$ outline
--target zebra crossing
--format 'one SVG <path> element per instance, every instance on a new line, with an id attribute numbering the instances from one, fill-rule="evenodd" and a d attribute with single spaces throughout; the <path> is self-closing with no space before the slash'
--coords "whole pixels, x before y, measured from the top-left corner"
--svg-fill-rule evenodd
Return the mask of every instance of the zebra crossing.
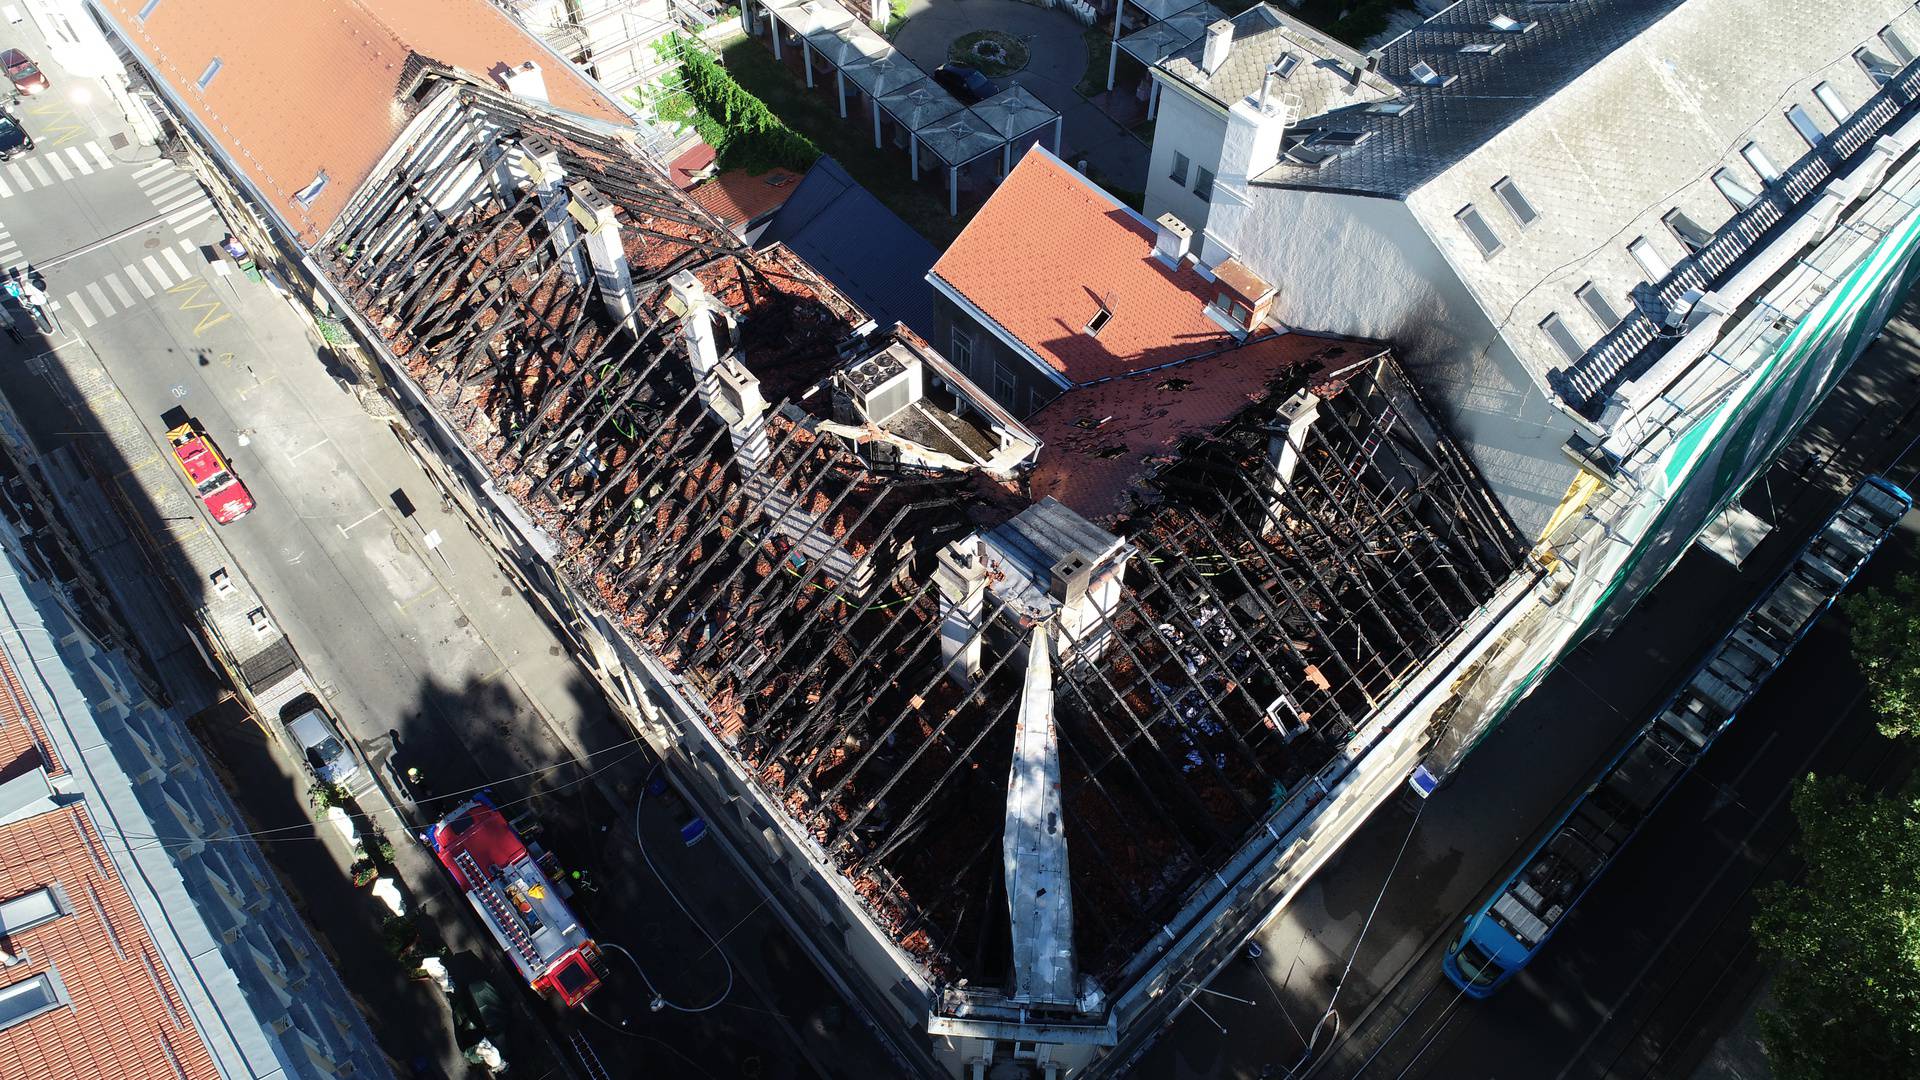
<path id="1" fill-rule="evenodd" d="M 176 246 L 161 249 L 64 295 L 51 305 L 55 312 L 65 312 L 90 329 L 102 320 L 136 306 L 135 291 L 141 298 L 151 299 L 158 293 L 172 289 L 195 276 L 183 254 L 196 259 L 203 257 L 193 241 L 181 240 Z"/>
<path id="2" fill-rule="evenodd" d="M 0 222 L 0 267 L 12 267 L 24 262 L 20 247 L 4 224 Z"/>
<path id="3" fill-rule="evenodd" d="M 162 159 L 142 166 L 135 172 L 135 180 L 156 210 L 177 233 L 217 216 L 217 209 L 192 173 L 177 167 L 170 160 Z"/>
<path id="4" fill-rule="evenodd" d="M 69 182 L 81 176 L 114 169 L 119 165 L 96 140 L 77 145 L 64 147 L 48 147 L 0 167 L 0 198 L 9 198 L 18 193 Z"/>

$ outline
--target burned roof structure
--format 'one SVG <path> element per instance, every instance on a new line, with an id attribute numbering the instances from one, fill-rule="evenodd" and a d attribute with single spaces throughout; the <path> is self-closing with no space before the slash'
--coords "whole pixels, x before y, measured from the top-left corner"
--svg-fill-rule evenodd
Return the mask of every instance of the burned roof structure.
<path id="1" fill-rule="evenodd" d="M 1383 347 L 1331 339 L 1245 389 L 1240 406 L 1168 434 L 1137 459 L 1109 513 L 1083 513 L 1025 488 L 1041 442 L 905 327 L 880 328 L 781 245 L 751 252 L 685 201 L 657 166 L 620 139 L 469 86 L 449 85 L 424 108 L 315 254 L 404 372 L 404 387 L 535 544 L 579 620 L 608 630 L 610 659 L 698 724 L 676 734 L 718 783 L 748 795 L 749 841 L 817 877 L 788 902 L 817 910 L 848 939 L 869 935 L 905 980 L 880 992 L 937 1035 L 985 1037 L 1044 1016 L 1088 1045 L 1114 1042 L 1106 1003 L 1166 951 L 1165 929 L 1282 806 L 1309 807 L 1326 792 L 1314 781 L 1407 674 L 1436 655 L 1521 563 L 1520 540 Z M 1148 380 L 1141 395 L 1179 392 Z"/>

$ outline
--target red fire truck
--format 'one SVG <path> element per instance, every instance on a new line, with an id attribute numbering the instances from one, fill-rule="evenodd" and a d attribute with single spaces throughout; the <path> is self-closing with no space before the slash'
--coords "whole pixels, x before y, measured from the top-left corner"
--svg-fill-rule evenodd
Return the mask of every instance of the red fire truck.
<path id="1" fill-rule="evenodd" d="M 522 976 L 536 992 L 552 992 L 568 1007 L 577 1005 L 601 984 L 599 949 L 513 827 L 484 794 L 457 807 L 428 830 L 426 839 Z"/>

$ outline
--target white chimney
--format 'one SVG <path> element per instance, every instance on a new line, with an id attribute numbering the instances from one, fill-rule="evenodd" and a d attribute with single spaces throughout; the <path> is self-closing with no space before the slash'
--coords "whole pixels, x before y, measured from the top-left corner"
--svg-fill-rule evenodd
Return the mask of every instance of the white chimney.
<path id="1" fill-rule="evenodd" d="M 535 61 L 528 60 L 517 68 L 509 70 L 504 77 L 507 90 L 513 94 L 527 99 L 545 102 L 549 100 L 541 68 Z"/>
<path id="2" fill-rule="evenodd" d="M 1191 229 L 1172 213 L 1168 212 L 1161 215 L 1155 222 L 1156 228 L 1155 254 L 1164 262 L 1175 268 L 1188 253 L 1192 236 Z"/>
<path id="3" fill-rule="evenodd" d="M 1219 180 L 1234 185 L 1242 185 L 1278 163 L 1286 132 L 1294 118 L 1289 109 L 1276 107 L 1264 111 L 1255 98 L 1246 98 L 1232 104 L 1228 111 L 1228 120 L 1216 172 Z"/>
<path id="4" fill-rule="evenodd" d="M 1226 60 L 1231 49 L 1234 32 L 1234 25 L 1229 19 L 1219 19 L 1207 27 L 1201 65 L 1204 73 L 1209 76 L 1215 74 Z"/>
<path id="5" fill-rule="evenodd" d="M 1308 390 L 1300 390 L 1280 406 L 1277 420 L 1270 429 L 1268 457 L 1273 469 L 1271 487 L 1276 496 L 1289 486 L 1304 448 L 1308 432 L 1315 420 L 1322 399 Z"/>

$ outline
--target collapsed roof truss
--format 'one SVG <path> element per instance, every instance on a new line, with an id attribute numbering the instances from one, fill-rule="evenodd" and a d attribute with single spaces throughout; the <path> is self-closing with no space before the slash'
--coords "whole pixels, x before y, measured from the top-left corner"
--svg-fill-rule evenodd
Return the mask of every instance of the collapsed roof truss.
<path id="1" fill-rule="evenodd" d="M 936 975 L 990 980 L 1006 963 L 1006 908 L 996 848 L 1032 615 L 991 594 L 955 651 L 941 642 L 945 603 L 930 568 L 938 549 L 1007 519 L 1021 498 L 972 474 L 873 464 L 810 413 L 859 314 L 782 249 L 748 253 L 615 140 L 467 93 L 357 200 L 323 256 L 420 386 L 509 493 L 561 544 L 560 568 L 701 697 L 710 724 L 759 784 L 766 804 L 793 817 L 852 882 L 876 920 Z M 1064 816 L 1073 848 L 1074 925 L 1086 972 L 1115 973 L 1206 870 L 1217 870 L 1286 793 L 1314 771 L 1411 669 L 1436 652 L 1517 563 L 1518 540 L 1458 452 L 1438 434 L 1389 357 L 1359 375 L 1321 387 L 1325 400 L 1285 482 L 1266 449 L 1277 404 L 1309 383 L 1308 370 L 1290 371 L 1238 419 L 1192 440 L 1153 480 L 1158 498 L 1117 525 L 1128 554 L 1115 598 L 1060 658 L 1054 674 Z M 580 237 L 553 228 L 510 149 L 535 134 L 617 205 L 636 308 L 631 320 L 611 314 L 599 275 L 569 271 Z M 689 360 L 691 336 L 724 325 L 723 359 L 751 371 L 771 405 L 749 446 Z M 716 316 L 668 304 L 668 282 L 688 271 L 724 309 Z M 976 645 L 984 661 L 970 674 L 958 659 Z"/>

